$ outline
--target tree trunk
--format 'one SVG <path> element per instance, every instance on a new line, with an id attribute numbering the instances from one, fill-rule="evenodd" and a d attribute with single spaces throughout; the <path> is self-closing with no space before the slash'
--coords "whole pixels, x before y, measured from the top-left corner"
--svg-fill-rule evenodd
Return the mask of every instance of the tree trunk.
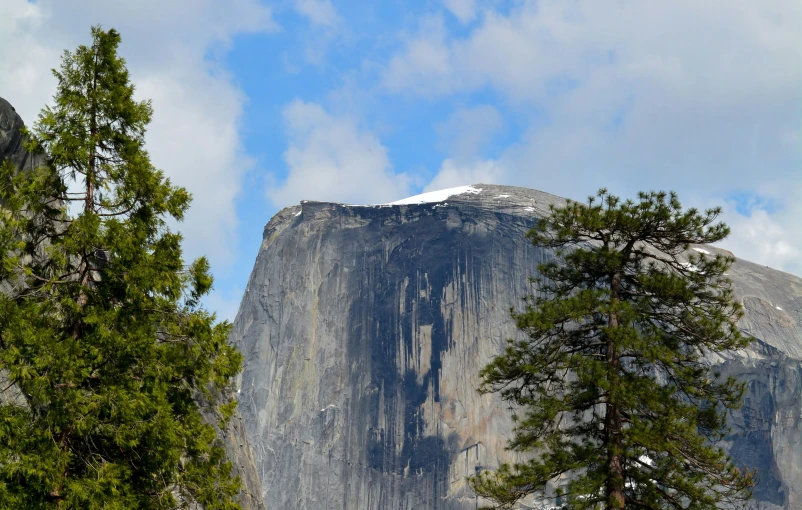
<path id="1" fill-rule="evenodd" d="M 621 434 L 622 430 L 621 409 L 615 398 L 611 398 L 608 392 L 605 418 L 604 423 L 605 429 L 608 469 L 605 491 L 606 495 L 606 509 L 623 509 L 625 500 L 624 491 L 625 483 L 623 475 L 622 448 L 622 439 Z M 606 358 L 609 380 L 617 375 L 620 369 L 620 361 L 618 356 L 617 347 L 613 339 L 608 336 Z M 614 307 L 618 302 L 621 277 L 620 273 L 616 272 L 611 279 L 611 303 Z M 609 313 L 608 324 L 611 329 L 619 327 L 618 313 L 614 310 Z"/>
<path id="2" fill-rule="evenodd" d="M 89 162 L 86 177 L 86 191 L 84 211 L 86 213 L 94 210 L 94 182 L 96 170 L 96 155 L 97 117 L 96 90 L 97 82 L 97 49 L 95 49 L 94 62 L 94 74 L 92 82 L 92 96 L 90 100 L 90 147 Z"/>
<path id="3" fill-rule="evenodd" d="M 94 63 L 94 75 L 92 81 L 90 101 L 90 142 L 88 167 L 86 171 L 85 182 L 86 193 L 84 204 L 84 213 L 88 213 L 94 210 L 94 182 L 96 171 L 97 159 L 96 155 L 97 115 L 96 92 L 97 82 L 97 67 L 98 61 L 97 48 L 95 48 Z M 87 296 L 84 289 L 90 282 L 92 275 L 89 258 L 87 254 L 83 252 L 79 266 L 80 283 L 81 287 L 77 300 L 78 308 L 83 308 L 87 301 Z M 78 338 L 80 331 L 80 321 L 76 321 L 73 327 L 73 338 Z"/>

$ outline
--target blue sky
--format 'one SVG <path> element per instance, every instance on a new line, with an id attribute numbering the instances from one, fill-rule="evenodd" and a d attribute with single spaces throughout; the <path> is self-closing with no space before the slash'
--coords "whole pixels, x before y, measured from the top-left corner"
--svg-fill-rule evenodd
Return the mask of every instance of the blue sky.
<path id="1" fill-rule="evenodd" d="M 196 196 L 195 205 L 182 226 L 188 256 L 209 255 L 216 277 L 216 290 L 208 304 L 226 318 L 233 318 L 260 243 L 263 226 L 279 208 L 309 199 L 364 203 L 386 202 L 423 191 L 481 182 L 528 186 L 579 200 L 603 186 L 624 197 L 644 189 L 674 189 L 688 206 L 722 205 L 734 234 L 721 244 L 742 257 L 802 276 L 802 31 L 802 3 L 779 0 L 628 2 L 592 0 L 450 0 L 361 2 L 329 0 L 142 0 L 135 2 L 48 0 L 0 0 L 0 91 L 30 124 L 56 88 L 48 69 L 58 66 L 60 53 L 88 41 L 91 24 L 117 28 L 123 36 L 122 50 L 141 98 L 152 98 L 155 112 L 147 143 L 155 164 Z"/>

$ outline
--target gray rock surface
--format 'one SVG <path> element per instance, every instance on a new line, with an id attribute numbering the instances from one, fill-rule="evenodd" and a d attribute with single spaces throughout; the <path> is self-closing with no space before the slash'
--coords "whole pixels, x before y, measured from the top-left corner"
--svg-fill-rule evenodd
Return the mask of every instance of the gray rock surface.
<path id="1" fill-rule="evenodd" d="M 233 475 L 239 476 L 241 483 L 239 498 L 240 505 L 243 510 L 265 510 L 261 488 L 261 484 L 253 455 L 253 450 L 246 434 L 246 428 L 242 416 L 237 412 L 232 418 L 226 429 L 218 432 L 223 441 L 227 456 L 232 464 Z"/>
<path id="2" fill-rule="evenodd" d="M 503 449 L 511 431 L 510 413 L 496 396 L 478 395 L 479 371 L 516 332 L 507 311 L 531 290 L 526 280 L 549 254 L 530 245 L 523 235 L 551 205 L 565 202 L 559 197 L 528 189 L 477 184 L 482 191 L 453 196 L 442 202 L 416 205 L 362 206 L 309 202 L 282 210 L 265 227 L 263 241 L 231 335 L 247 360 L 240 381 L 240 408 L 252 446 L 268 509 L 473 509 L 477 502 L 464 480 L 479 467 L 492 467 L 516 457 Z M 750 383 L 744 408 L 731 416 L 732 430 L 726 444 L 739 462 L 761 470 L 756 499 L 767 508 L 802 508 L 802 310 L 802 279 L 741 260 L 730 269 L 737 291 L 747 310 L 742 327 L 760 339 L 751 349 L 711 361 Z M 697 247 L 712 253 L 717 248 Z"/>
<path id="3" fill-rule="evenodd" d="M 32 169 L 44 162 L 40 156 L 32 155 L 25 150 L 23 146 L 24 140 L 23 134 L 21 130 L 24 126 L 24 122 L 16 112 L 13 106 L 0 96 L 0 161 L 8 159 L 14 163 L 19 169 Z"/>
<path id="4" fill-rule="evenodd" d="M 239 476 L 242 482 L 240 501 L 244 510 L 264 510 L 261 492 L 261 486 L 241 415 L 236 415 L 232 419 L 227 430 L 223 431 L 222 436 L 228 456 L 232 463 L 234 473 Z M 9 102 L 0 97 L 0 162 L 10 160 L 21 170 L 35 168 L 45 162 L 40 155 L 32 155 L 25 150 L 23 145 L 25 140 L 21 130 L 24 125 L 23 121 Z M 0 402 L 13 402 L 24 405 L 24 398 L 16 386 L 9 386 L 6 372 L 0 369 Z M 0 282 L 0 291 L 5 290 Z"/>

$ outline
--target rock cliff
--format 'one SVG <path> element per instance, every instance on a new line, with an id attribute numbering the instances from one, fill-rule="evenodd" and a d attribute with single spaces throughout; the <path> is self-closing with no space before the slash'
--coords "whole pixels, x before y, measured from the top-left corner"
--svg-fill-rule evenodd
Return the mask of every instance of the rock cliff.
<path id="1" fill-rule="evenodd" d="M 530 245 L 523 235 L 551 205 L 565 202 L 561 198 L 534 190 L 478 184 L 446 199 L 446 195 L 409 200 L 399 205 L 363 206 L 309 202 L 282 210 L 265 226 L 263 242 L 236 320 L 232 339 L 245 355 L 246 365 L 240 379 L 240 408 L 254 453 L 266 505 L 272 509 L 473 509 L 479 503 L 465 483 L 465 476 L 515 457 L 503 449 L 511 429 L 508 411 L 497 397 L 477 394 L 478 372 L 515 332 L 507 311 L 531 290 L 527 282 L 538 263 L 551 255 Z M 749 350 L 714 360 L 724 371 L 749 381 L 744 408 L 732 415 L 727 447 L 739 462 L 761 470 L 755 498 L 766 508 L 802 508 L 802 279 L 739 259 L 729 272 L 747 313 L 741 326 L 759 339 Z M 696 247 L 713 253 L 716 248 Z"/>
<path id="2" fill-rule="evenodd" d="M 32 169 L 43 163 L 41 156 L 29 154 L 23 147 L 24 137 L 21 130 L 24 126 L 24 122 L 9 102 L 0 97 L 0 161 L 11 160 L 19 169 Z"/>
<path id="3" fill-rule="evenodd" d="M 264 510 L 261 493 L 261 488 L 254 461 L 241 416 L 235 415 L 226 430 L 221 433 L 228 457 L 232 461 L 234 473 L 240 477 L 242 484 L 240 495 L 240 503 L 244 510 Z M 21 130 L 24 125 L 23 121 L 9 102 L 0 97 L 0 162 L 10 160 L 21 170 L 35 168 L 45 162 L 40 155 L 32 155 L 23 148 L 24 138 Z M 0 402 L 9 401 L 23 402 L 23 398 L 16 387 L 7 385 L 6 373 L 0 370 Z M 0 292 L 4 288 L 0 282 Z"/>

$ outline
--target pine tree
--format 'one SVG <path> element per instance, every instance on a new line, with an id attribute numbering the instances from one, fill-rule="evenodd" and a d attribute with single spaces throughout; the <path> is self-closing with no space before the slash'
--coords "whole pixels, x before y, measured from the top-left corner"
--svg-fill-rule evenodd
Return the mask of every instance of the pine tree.
<path id="1" fill-rule="evenodd" d="M 213 286 L 207 261 L 202 257 L 186 267 L 182 259 L 181 236 L 168 228 L 168 219 L 182 220 L 191 196 L 154 168 L 144 147 L 145 130 L 153 115 L 150 102 L 136 102 L 124 60 L 118 56 L 119 32 L 93 27 L 91 44 L 63 54 L 53 108 L 44 108 L 29 136 L 28 151 L 46 154 L 48 165 L 20 172 L 6 161 L 0 171 L 0 279 L 4 281 L 0 302 L 0 369 L 7 380 L 0 410 L 0 508 L 153 509 L 184 507 L 195 501 L 210 510 L 240 508 L 234 499 L 239 487 L 215 432 L 232 415 L 235 401 L 225 397 L 230 380 L 241 368 L 241 355 L 227 343 L 229 323 L 217 323 L 214 315 L 201 308 L 200 300 Z"/>
<path id="2" fill-rule="evenodd" d="M 721 208 L 700 212 L 693 208 L 683 211 L 675 193 L 640 193 L 637 201 L 623 201 L 602 189 L 585 203 L 572 202 L 555 209 L 527 234 L 534 245 L 553 250 L 556 257 L 538 267 L 535 295 L 526 298 L 523 311 L 511 311 L 524 340 L 508 341 L 507 349 L 482 370 L 482 393 L 497 392 L 515 407 L 514 434 L 507 447 L 530 455 L 532 459 L 485 472 L 469 480 L 477 493 L 503 508 L 512 508 L 517 501 L 530 494 L 542 494 L 548 481 L 558 478 L 570 480 L 564 498 L 569 509 L 715 509 L 749 500 L 754 473 L 739 470 L 716 443 L 726 436 L 726 411 L 740 406 L 744 385 L 712 371 L 704 356 L 746 347 L 752 339 L 741 335 L 736 323 L 743 313 L 733 294 L 726 272 L 735 258 L 689 250 L 692 245 L 718 242 L 729 234 L 728 226 L 715 222 Z"/>

